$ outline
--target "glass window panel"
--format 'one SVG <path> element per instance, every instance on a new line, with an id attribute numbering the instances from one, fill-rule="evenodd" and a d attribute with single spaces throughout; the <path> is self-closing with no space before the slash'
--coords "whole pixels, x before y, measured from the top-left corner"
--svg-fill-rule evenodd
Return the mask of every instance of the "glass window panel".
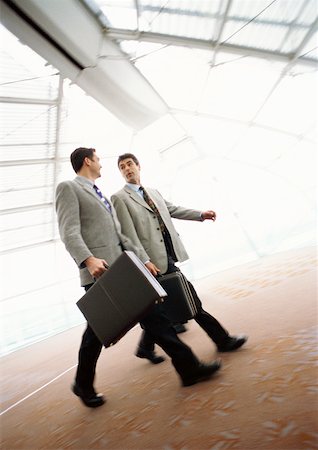
<path id="1" fill-rule="evenodd" d="M 180 168 L 175 174 L 170 195 L 174 203 L 201 209 L 214 209 L 217 213 L 217 219 L 215 223 L 189 224 L 176 220 L 176 225 L 190 253 L 191 259 L 194 257 L 198 265 L 197 272 L 209 270 L 201 265 L 200 260 L 205 261 L 210 267 L 227 262 L 231 264 L 234 260 L 238 265 L 240 257 L 243 261 L 248 257 L 270 253 L 276 250 L 284 241 L 287 246 L 286 238 L 290 233 L 291 238 L 290 245 L 294 245 L 299 234 L 298 244 L 312 243 L 314 232 L 313 224 L 314 209 L 297 186 L 277 175 L 239 162 L 217 158 L 206 158 L 192 164 L 188 167 Z M 193 183 L 183 183 L 185 179 L 191 179 Z M 216 264 L 214 251 L 216 251 L 218 258 Z M 211 258 L 211 249 L 213 249 L 213 258 Z M 236 249 L 233 253 L 231 246 Z"/>
<path id="2" fill-rule="evenodd" d="M 305 0 L 303 4 L 302 10 L 300 12 L 300 16 L 298 20 L 301 24 L 305 24 L 309 26 L 313 24 L 313 23 L 317 17 L 317 1 L 315 0 Z M 295 1 L 297 0 L 292 0 Z"/>
<path id="3" fill-rule="evenodd" d="M 282 45 L 280 51 L 284 52 L 285 53 L 289 53 L 296 52 L 297 50 L 304 38 L 307 33 L 307 29 L 295 29 L 297 28 L 293 29 L 291 33 L 288 33 L 288 36 L 283 39 Z"/>
<path id="4" fill-rule="evenodd" d="M 209 19 L 208 20 L 204 17 L 199 17 L 195 16 L 193 17 L 186 15 L 182 15 L 167 13 L 160 13 L 151 23 L 150 28 L 152 32 L 158 32 L 164 34 L 168 34 L 180 36 L 191 37 L 199 39 L 212 39 L 212 34 L 215 27 L 215 20 Z"/>
<path id="5" fill-rule="evenodd" d="M 211 20 L 216 18 L 220 3 L 213 0 L 203 0 L 199 2 L 191 0 L 178 0 L 166 2 L 158 1 L 147 1 L 139 1 L 139 6 L 142 22 L 144 26 L 143 30 L 153 29 L 167 25 L 171 31 L 167 33 L 176 34 L 180 33 L 175 29 L 173 23 L 180 31 L 180 26 L 181 26 L 189 30 L 191 26 L 190 24 L 193 19 L 199 20 L 203 27 L 208 28 L 208 24 L 210 23 L 210 34 L 212 29 Z M 195 37 L 203 31 L 198 27 L 197 27 L 192 29 L 190 35 Z M 177 20 L 179 17 L 180 23 L 176 25 L 176 21 L 169 21 L 174 16 Z M 164 20 L 160 20 L 163 16 Z"/>
<path id="6" fill-rule="evenodd" d="M 211 54 L 207 52 L 182 48 L 170 47 L 148 56 L 140 60 L 135 64 L 151 83 L 168 104 L 170 107 L 185 109 L 196 109 L 209 71 L 209 67 L 208 62 L 211 58 Z"/>
<path id="7" fill-rule="evenodd" d="M 137 4 L 132 0 L 110 1 L 106 2 L 101 0 L 96 0 L 97 5 L 98 4 L 110 23 L 111 27 L 127 29 L 137 29 L 137 17 L 135 5 Z"/>
<path id="8" fill-rule="evenodd" d="M 160 151 L 166 149 L 166 148 L 175 144 L 181 139 L 185 137 L 185 133 L 181 126 L 180 126 L 171 116 L 167 115 L 145 128 L 136 135 L 133 140 L 132 147 L 138 151 L 142 151 L 147 149 L 149 151 Z"/>
<path id="9" fill-rule="evenodd" d="M 0 192 L 0 199 L 1 209 L 8 209 L 21 207 L 41 204 L 51 202 L 53 201 L 53 185 L 49 186 L 43 186 L 33 189 L 9 190 L 5 192 Z"/>
<path id="10" fill-rule="evenodd" d="M 80 286 L 78 274 L 78 269 L 74 261 L 65 249 L 64 244 L 60 242 L 55 243 L 51 242 L 38 246 L 30 247 L 27 249 L 18 249 L 14 252 L 12 252 L 1 255 L 1 264 L 2 262 L 1 272 L 6 282 L 0 284 L 1 299 L 13 298 L 35 290 L 39 290 L 51 285 L 72 279 L 76 280 L 76 286 Z M 11 269 L 16 266 L 17 257 L 19 261 L 19 265 L 24 268 L 19 274 L 19 283 L 16 283 L 16 272 Z M 36 283 L 34 275 L 34 264 L 37 264 L 36 268 L 37 272 Z"/>
<path id="11" fill-rule="evenodd" d="M 281 176 L 290 183 L 292 187 L 297 187 L 302 191 L 309 187 L 316 187 L 317 181 L 317 147 L 315 144 L 301 140 L 298 140 L 293 147 L 289 151 L 284 153 L 281 157 L 275 160 L 270 166 L 270 171 Z"/>
<path id="12" fill-rule="evenodd" d="M 308 140 L 309 141 L 314 144 L 317 144 L 318 142 L 318 127 L 316 118 L 313 118 L 313 120 L 311 124 L 310 123 L 307 129 L 303 134 L 304 139 Z"/>
<path id="13" fill-rule="evenodd" d="M 44 242 L 48 241 L 53 238 L 53 228 L 52 223 L 48 223 L 35 226 L 25 227 L 19 229 L 4 231 L 0 233 L 0 246 L 2 252 L 9 249 L 16 249 L 22 246 L 36 244 L 40 242 Z"/>
<path id="14" fill-rule="evenodd" d="M 190 136 L 192 136 L 199 147 L 206 155 L 215 156 L 222 156 L 230 152 L 230 151 L 246 134 L 248 130 L 246 124 L 243 124 L 222 118 L 217 119 L 213 116 L 195 115 L 176 114 L 177 119 L 185 128 Z"/>
<path id="15" fill-rule="evenodd" d="M 119 119 L 112 114 L 104 107 L 94 99 L 86 95 L 83 90 L 73 85 L 70 86 L 69 81 L 64 82 L 64 114 L 60 128 L 60 143 L 58 151 L 59 157 L 65 157 L 69 158 L 70 153 L 76 148 L 80 146 L 86 146 L 95 148 L 106 156 L 115 155 L 122 153 L 122 149 L 128 147 L 133 130 L 122 124 Z"/>
<path id="16" fill-rule="evenodd" d="M 262 104 L 274 84 L 280 76 L 280 65 L 270 65 L 265 61 L 254 58 L 246 58 L 215 67 L 211 70 L 204 90 L 198 110 L 203 112 L 240 120 L 247 121 L 251 120 Z"/>
<path id="17" fill-rule="evenodd" d="M 65 180 L 69 179 L 73 179 L 76 175 L 73 169 L 69 160 L 69 156 L 72 150 L 76 148 L 77 147 L 73 147 L 75 148 L 69 149 L 70 150 L 68 154 L 68 160 L 64 162 L 60 162 L 58 163 L 57 178 L 57 184 L 62 181 Z"/>
<path id="18" fill-rule="evenodd" d="M 51 144 L 43 142 L 44 143 L 25 145 L 0 145 L 0 161 L 5 161 L 26 160 L 48 158 L 53 158 L 55 151 L 55 144 Z"/>
<path id="19" fill-rule="evenodd" d="M 27 98 L 46 99 L 54 100 L 57 96 L 58 82 L 57 70 L 47 65 L 46 61 L 29 48 L 21 44 L 17 37 L 0 25 L 0 38 L 5 44 L 0 52 L 0 62 L 1 66 L 0 77 L 0 96 Z"/>
<path id="20" fill-rule="evenodd" d="M 274 51 L 279 49 L 286 35 L 287 27 L 282 25 L 271 26 L 252 22 L 247 26 L 240 30 L 244 23 L 240 24 L 236 21 L 230 20 L 226 22 L 222 36 L 222 41 L 226 40 L 228 44 L 232 44 L 255 48 L 270 50 Z"/>
<path id="21" fill-rule="evenodd" d="M 317 115 L 317 83 L 316 74 L 305 73 L 300 76 L 295 77 L 291 76 L 286 76 L 277 87 L 257 117 L 257 122 L 274 128 L 283 130 L 298 134 L 305 132 L 308 127 Z"/>
<path id="22" fill-rule="evenodd" d="M 54 168 L 54 163 L 49 163 L 47 164 L 43 164 L 25 165 L 6 167 L 0 167 L 0 192 L 9 191 L 12 189 L 21 189 L 38 187 L 53 184 Z"/>
<path id="23" fill-rule="evenodd" d="M 312 58 L 318 60 L 318 32 L 315 32 L 311 38 L 301 51 L 301 57 L 302 55 L 305 57 Z"/>
<path id="24" fill-rule="evenodd" d="M 279 22 L 289 22 L 295 19 L 299 10 L 300 0 L 281 0 L 272 4 L 266 0 L 234 0 L 231 6 L 230 14 L 233 16 L 242 17 L 250 19 L 254 17 L 263 11 L 261 15 L 257 19 L 264 20 L 273 20 Z"/>
<path id="25" fill-rule="evenodd" d="M 293 149 L 298 141 L 298 137 L 272 130 L 264 129 L 260 127 L 250 127 L 246 132 L 227 154 L 227 156 L 255 166 L 263 167 L 267 167 L 272 163 Z"/>
<path id="26" fill-rule="evenodd" d="M 2 144 L 15 144 L 20 145 L 32 143 L 53 143 L 56 138 L 56 105 L 50 105 L 12 104 L 6 103 L 0 103 L 0 116 L 1 120 L 0 137 Z"/>
<path id="27" fill-rule="evenodd" d="M 49 207 L 22 212 L 18 212 L 4 215 L 0 216 L 0 231 L 9 230 L 19 229 L 50 222 L 52 219 L 52 206 Z"/>
<path id="28" fill-rule="evenodd" d="M 41 340 L 66 329 L 84 322 L 84 318 L 74 303 L 83 295 L 83 291 L 79 288 L 77 280 L 72 280 L 58 285 L 50 286 L 40 290 L 29 293 L 1 302 L 1 317 L 0 321 L 1 335 L 1 356 L 15 350 L 20 347 Z"/>
<path id="29" fill-rule="evenodd" d="M 172 173 L 173 173 L 181 167 L 186 164 L 188 164 L 192 161 L 198 158 L 199 152 L 194 143 L 188 138 L 187 138 L 167 149 L 160 152 L 163 161 Z"/>

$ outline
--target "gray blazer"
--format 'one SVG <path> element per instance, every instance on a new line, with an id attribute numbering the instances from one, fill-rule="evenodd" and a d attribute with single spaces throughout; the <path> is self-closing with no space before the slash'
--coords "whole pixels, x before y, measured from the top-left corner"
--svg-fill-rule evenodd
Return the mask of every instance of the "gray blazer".
<path id="1" fill-rule="evenodd" d="M 62 241 L 79 268 L 80 273 L 81 285 L 84 286 L 94 281 L 88 270 L 82 262 L 90 256 L 94 256 L 98 258 L 105 259 L 110 265 L 122 252 L 121 243 L 125 249 L 136 251 L 135 247 L 131 243 L 126 237 L 121 234 L 121 228 L 116 215 L 115 209 L 112 207 L 112 215 L 108 210 L 89 185 L 80 177 L 76 177 L 73 181 L 64 181 L 59 184 L 56 190 L 56 208 L 59 230 Z"/>
<path id="2" fill-rule="evenodd" d="M 148 260 L 152 261 L 164 274 L 167 270 L 167 253 L 157 217 L 142 197 L 128 186 L 126 186 L 111 197 L 114 206 L 124 234 L 131 239 L 133 243 L 139 250 L 139 257 L 144 263 Z M 188 220 L 201 221 L 201 211 L 189 209 L 175 205 L 165 200 L 158 191 L 150 188 L 145 188 L 147 192 L 156 205 L 165 224 L 170 234 L 176 256 L 180 262 L 184 261 L 188 259 L 188 255 L 174 226 L 171 218 Z"/>

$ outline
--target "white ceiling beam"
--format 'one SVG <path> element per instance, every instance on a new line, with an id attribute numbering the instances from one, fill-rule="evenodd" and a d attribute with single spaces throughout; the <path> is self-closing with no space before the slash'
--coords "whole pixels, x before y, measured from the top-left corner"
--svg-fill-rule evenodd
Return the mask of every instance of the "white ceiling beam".
<path id="1" fill-rule="evenodd" d="M 226 6 L 222 19 L 220 19 L 219 24 L 219 29 L 218 29 L 215 42 L 214 51 L 213 57 L 211 63 L 211 67 L 214 67 L 218 50 L 219 48 L 222 35 L 225 25 L 228 15 L 230 9 L 232 4 L 233 0 L 228 0 Z"/>
<path id="2" fill-rule="evenodd" d="M 142 32 L 130 30 L 109 28 L 106 33 L 108 37 L 114 40 L 137 40 L 146 42 L 159 43 L 168 45 L 179 46 L 209 50 L 214 50 L 217 44 L 217 41 L 212 41 L 164 34 L 151 32 Z M 269 50 L 250 47 L 226 43 L 219 43 L 219 50 L 228 53 L 233 53 L 241 55 L 270 59 L 289 63 L 292 59 L 294 55 L 292 54 L 284 54 Z M 317 61 L 310 58 L 301 58 L 300 61 L 305 64 L 311 65 L 317 65 Z"/>
<path id="3" fill-rule="evenodd" d="M 166 104 L 150 84 L 130 61 L 117 44 L 108 38 L 104 32 L 104 28 L 93 13 L 81 2 L 77 0 L 0 0 L 3 24 L 23 42 L 31 47 L 46 60 L 60 71 L 62 77 L 70 79 L 115 115 L 126 125 L 136 130 L 143 128 L 167 113 L 168 109 Z"/>
<path id="4" fill-rule="evenodd" d="M 174 8 L 150 5 L 143 5 L 139 7 L 142 14 L 143 11 L 158 12 L 173 15 L 192 17 L 198 17 L 207 19 L 217 19 L 219 12 L 210 13 L 206 11 L 202 11 L 190 9 Z M 289 27 L 293 21 L 275 20 L 268 19 L 266 18 L 258 17 L 253 20 L 253 23 L 272 26 L 276 26 L 280 27 L 282 26 Z M 250 16 L 242 16 L 228 15 L 228 20 L 234 22 L 245 23 L 249 22 L 253 18 Z M 303 23 L 298 22 L 293 25 L 298 29 L 307 28 L 307 25 Z M 221 0 L 222 4 L 225 0 Z M 304 0 L 307 2 L 309 0 Z"/>
<path id="5" fill-rule="evenodd" d="M 140 11 L 139 1 L 138 0 L 134 0 L 136 11 L 136 15 L 137 29 L 139 29 L 139 25 Z"/>

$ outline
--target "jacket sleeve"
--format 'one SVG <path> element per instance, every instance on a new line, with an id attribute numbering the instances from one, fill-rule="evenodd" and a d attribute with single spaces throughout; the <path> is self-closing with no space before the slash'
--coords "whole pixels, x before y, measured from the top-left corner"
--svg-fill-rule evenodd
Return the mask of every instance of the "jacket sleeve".
<path id="1" fill-rule="evenodd" d="M 56 208 L 59 230 L 62 242 L 64 243 L 67 250 L 73 258 L 79 267 L 85 259 L 92 255 L 84 241 L 81 234 L 80 211 L 78 198 L 74 190 L 69 182 L 62 182 L 57 186 L 56 193 Z"/>
<path id="2" fill-rule="evenodd" d="M 186 220 L 201 221 L 202 221 L 201 212 L 202 211 L 190 209 L 180 206 L 176 206 L 174 205 L 170 202 L 164 199 L 163 199 L 166 205 L 170 215 L 173 218 Z M 160 196 L 162 195 L 157 191 Z"/>
<path id="3" fill-rule="evenodd" d="M 146 252 L 137 235 L 134 224 L 126 204 L 118 195 L 112 195 L 111 200 L 116 210 L 116 214 L 121 226 L 121 231 L 123 235 L 123 238 L 128 237 L 128 250 L 132 242 L 133 247 L 132 250 L 136 253 L 140 260 L 144 263 L 150 260 L 150 258 Z M 122 239 L 122 243 L 126 249 L 125 239 Z"/>

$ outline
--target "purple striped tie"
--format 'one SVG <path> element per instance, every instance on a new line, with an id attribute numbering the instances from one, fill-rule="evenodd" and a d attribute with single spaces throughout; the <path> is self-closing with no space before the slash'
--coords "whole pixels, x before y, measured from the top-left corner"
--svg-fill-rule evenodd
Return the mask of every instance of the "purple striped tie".
<path id="1" fill-rule="evenodd" d="M 99 188 L 94 184 L 94 186 L 93 187 L 96 192 L 100 198 L 107 208 L 110 213 L 112 212 L 112 209 L 110 203 L 108 201 L 103 195 Z"/>

